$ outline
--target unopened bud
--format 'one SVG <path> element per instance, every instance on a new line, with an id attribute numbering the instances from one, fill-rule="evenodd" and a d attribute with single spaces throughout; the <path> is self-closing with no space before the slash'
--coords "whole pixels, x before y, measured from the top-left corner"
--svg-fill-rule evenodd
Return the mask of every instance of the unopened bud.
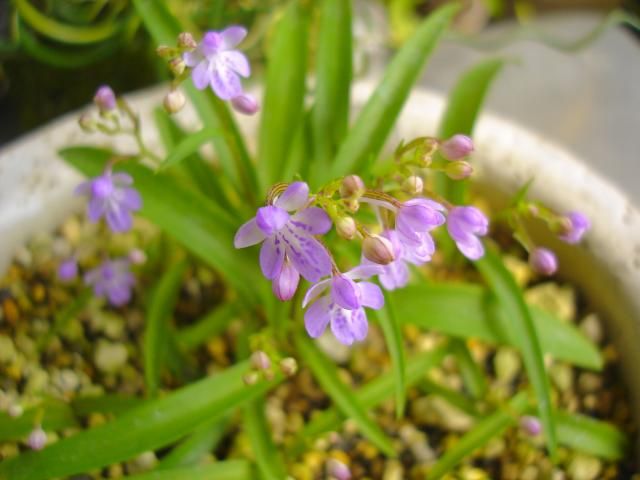
<path id="1" fill-rule="evenodd" d="M 335 225 L 337 234 L 342 238 L 348 240 L 352 240 L 355 236 L 357 232 L 357 228 L 355 220 L 349 216 L 344 216 L 336 220 Z"/>
<path id="2" fill-rule="evenodd" d="M 343 200 L 345 208 L 350 212 L 352 213 L 356 213 L 359 209 L 360 204 L 358 200 L 354 199 L 346 199 L 348 200 Z"/>
<path id="3" fill-rule="evenodd" d="M 557 270 L 557 260 L 555 255 L 551 250 L 544 248 L 536 248 L 530 253 L 529 262 L 532 268 L 537 272 L 543 275 L 549 276 L 554 274 Z"/>
<path id="4" fill-rule="evenodd" d="M 140 249 L 136 248 L 135 248 L 131 250 L 130 249 L 128 256 L 129 261 L 133 264 L 136 265 L 141 265 L 145 263 L 147 259 L 147 257 L 144 251 Z"/>
<path id="5" fill-rule="evenodd" d="M 536 436 L 540 435 L 542 431 L 542 427 L 541 423 L 537 417 L 533 416 L 522 416 L 519 422 L 521 427 L 524 432 L 531 436 Z"/>
<path id="6" fill-rule="evenodd" d="M 164 58 L 172 56 L 176 54 L 176 52 L 174 48 L 165 45 L 161 45 L 156 48 L 156 54 L 159 56 Z"/>
<path id="7" fill-rule="evenodd" d="M 271 367 L 271 362 L 269 356 L 263 351 L 255 351 L 251 356 L 251 362 L 254 368 L 258 370 L 267 370 Z"/>
<path id="8" fill-rule="evenodd" d="M 414 175 L 407 178 L 403 183 L 402 187 L 404 191 L 410 195 L 419 195 L 423 192 L 424 184 L 422 178 L 418 176 Z"/>
<path id="9" fill-rule="evenodd" d="M 257 383 L 259 379 L 259 375 L 257 372 L 253 371 L 248 373 L 243 376 L 243 381 L 245 385 L 249 386 L 253 385 Z"/>
<path id="10" fill-rule="evenodd" d="M 469 177 L 473 172 L 473 168 L 468 162 L 464 161 L 455 161 L 447 164 L 445 168 L 445 172 L 450 179 L 457 180 L 463 180 Z"/>
<path id="11" fill-rule="evenodd" d="M 62 262 L 58 267 L 58 278 L 62 281 L 69 281 L 73 280 L 77 277 L 78 271 L 77 260 L 73 257 Z"/>
<path id="12" fill-rule="evenodd" d="M 340 194 L 342 198 L 346 199 L 355 200 L 362 196 L 366 189 L 363 180 L 359 176 L 355 175 L 351 175 L 344 177 L 340 189 Z"/>
<path id="13" fill-rule="evenodd" d="M 78 123 L 82 130 L 88 133 L 92 133 L 95 132 L 97 123 L 90 114 L 85 113 L 80 116 L 78 120 Z"/>
<path id="14" fill-rule="evenodd" d="M 331 477 L 337 480 L 350 480 L 352 477 L 350 470 L 347 465 L 336 459 L 332 458 L 327 461 L 327 474 Z"/>
<path id="15" fill-rule="evenodd" d="M 187 32 L 183 32 L 179 34 L 177 42 L 178 47 L 188 49 L 194 49 L 197 47 L 197 43 L 191 33 Z"/>
<path id="16" fill-rule="evenodd" d="M 239 113 L 247 115 L 253 115 L 259 111 L 260 107 L 259 102 L 252 95 L 244 94 L 239 96 L 235 97 L 231 100 L 232 107 Z"/>
<path id="17" fill-rule="evenodd" d="M 98 88 L 94 97 L 94 102 L 97 106 L 101 112 L 113 111 L 116 107 L 116 98 L 114 93 L 112 89 L 107 85 L 103 85 Z"/>
<path id="18" fill-rule="evenodd" d="M 11 404 L 8 409 L 7 412 L 10 417 L 15 418 L 19 417 L 23 414 L 24 410 L 22 406 L 19 404 Z"/>
<path id="19" fill-rule="evenodd" d="M 173 74 L 174 76 L 178 77 L 183 74 L 186 68 L 186 65 L 182 58 L 178 57 L 175 57 L 169 61 L 169 68 Z"/>
<path id="20" fill-rule="evenodd" d="M 179 111 L 185 106 L 186 100 L 183 93 L 180 90 L 176 89 L 168 92 L 164 99 L 163 104 L 165 110 L 169 113 L 175 113 Z"/>
<path id="21" fill-rule="evenodd" d="M 39 425 L 31 432 L 27 440 L 27 445 L 33 450 L 39 450 L 43 449 L 46 444 L 47 436 L 43 429 Z"/>
<path id="22" fill-rule="evenodd" d="M 444 157 L 451 161 L 459 160 L 469 155 L 474 149 L 474 145 L 472 139 L 465 135 L 457 134 L 440 144 L 440 150 Z"/>
<path id="23" fill-rule="evenodd" d="M 395 259 L 394 251 L 392 243 L 386 238 L 379 235 L 372 235 L 365 238 L 362 245 L 362 250 L 365 258 L 375 263 L 382 265 L 386 265 L 394 261 Z"/>
<path id="24" fill-rule="evenodd" d="M 296 374 L 298 368 L 297 361 L 292 357 L 286 357 L 280 361 L 279 365 L 282 372 L 285 376 L 290 377 Z"/>

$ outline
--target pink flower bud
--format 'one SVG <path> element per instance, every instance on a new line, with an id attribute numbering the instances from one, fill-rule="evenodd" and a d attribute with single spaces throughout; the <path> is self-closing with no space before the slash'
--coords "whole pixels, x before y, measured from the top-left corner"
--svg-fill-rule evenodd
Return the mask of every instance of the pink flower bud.
<path id="1" fill-rule="evenodd" d="M 161 45 L 156 48 L 156 54 L 161 57 L 169 57 L 175 54 L 176 50 L 175 49 L 165 45 Z"/>
<path id="2" fill-rule="evenodd" d="M 103 85 L 98 88 L 94 97 L 94 102 L 98 107 L 101 112 L 104 112 L 114 110 L 116 107 L 116 98 L 112 88 L 106 85 Z"/>
<path id="3" fill-rule="evenodd" d="M 549 276 L 554 274 L 557 270 L 557 260 L 555 255 L 551 250 L 544 248 L 536 248 L 530 253 L 529 262 L 532 268 L 537 272 L 543 275 Z"/>
<path id="4" fill-rule="evenodd" d="M 58 270 L 58 278 L 62 281 L 70 281 L 76 278 L 78 273 L 78 269 L 76 259 L 72 257 L 66 260 L 59 265 Z"/>
<path id="5" fill-rule="evenodd" d="M 243 383 L 248 386 L 255 385 L 259 380 L 259 376 L 257 372 L 253 371 L 248 373 L 243 376 Z"/>
<path id="6" fill-rule="evenodd" d="M 186 64 L 185 63 L 181 57 L 175 57 L 169 61 L 169 67 L 171 71 L 174 76 L 178 77 L 183 74 L 186 68 Z"/>
<path id="7" fill-rule="evenodd" d="M 424 183 L 421 177 L 414 175 L 407 178 L 403 183 L 402 187 L 404 191 L 410 195 L 414 196 L 419 195 L 423 192 L 424 187 Z"/>
<path id="8" fill-rule="evenodd" d="M 344 177 L 340 189 L 340 193 L 341 197 L 345 199 L 349 199 L 353 200 L 359 198 L 365 192 L 366 188 L 364 183 L 360 177 L 356 175 L 351 175 Z"/>
<path id="9" fill-rule="evenodd" d="M 251 356 L 251 362 L 254 368 L 258 370 L 267 370 L 271 367 L 271 362 L 269 356 L 263 351 L 255 351 Z"/>
<path id="10" fill-rule="evenodd" d="M 351 473 L 347 465 L 336 459 L 332 458 L 327 461 L 327 474 L 337 480 L 350 480 L 352 477 Z"/>
<path id="11" fill-rule="evenodd" d="M 39 450 L 43 449 L 46 444 L 47 436 L 40 426 L 38 426 L 31 432 L 27 440 L 27 445 L 33 450 Z"/>
<path id="12" fill-rule="evenodd" d="M 197 47 L 197 43 L 191 33 L 187 32 L 183 32 L 179 34 L 177 43 L 179 48 L 194 49 Z"/>
<path id="13" fill-rule="evenodd" d="M 175 113 L 181 110 L 184 106 L 186 102 L 184 95 L 181 91 L 176 89 L 177 90 L 171 90 L 165 97 L 163 103 L 165 110 L 169 113 Z"/>
<path id="14" fill-rule="evenodd" d="M 128 256 L 129 261 L 133 264 L 136 265 L 141 265 L 145 263 L 147 259 L 147 257 L 144 251 L 140 249 L 136 248 L 135 248 L 131 250 L 130 249 Z"/>
<path id="15" fill-rule="evenodd" d="M 566 226 L 562 232 L 561 231 L 560 239 L 567 243 L 572 244 L 579 243 L 584 235 L 591 227 L 591 223 L 587 216 L 579 212 L 570 212 L 563 219 Z"/>
<path id="16" fill-rule="evenodd" d="M 279 365 L 282 372 L 285 376 L 289 377 L 293 376 L 297 372 L 298 368 L 297 362 L 296 362 L 295 358 L 291 357 L 286 357 L 280 361 Z"/>
<path id="17" fill-rule="evenodd" d="M 260 109 L 259 103 L 255 97 L 248 94 L 244 94 L 233 98 L 231 101 L 232 106 L 236 112 L 247 115 L 253 115 L 257 113 Z"/>
<path id="18" fill-rule="evenodd" d="M 394 249 L 392 243 L 386 238 L 379 235 L 372 235 L 366 237 L 363 242 L 362 249 L 365 258 L 375 263 L 382 265 L 387 265 L 395 260 Z"/>
<path id="19" fill-rule="evenodd" d="M 538 418 L 534 416 L 524 416 L 520 418 L 520 426 L 524 432 L 531 436 L 536 436 L 540 435 L 542 431 L 542 427 L 540 422 Z"/>
<path id="20" fill-rule="evenodd" d="M 300 277 L 299 273 L 287 259 L 283 263 L 281 270 L 273 280 L 272 285 L 272 290 L 275 296 L 282 301 L 289 301 L 294 295 L 298 286 Z"/>
<path id="21" fill-rule="evenodd" d="M 344 216 L 337 219 L 335 223 L 336 231 L 339 236 L 347 240 L 352 240 L 355 236 L 357 232 L 357 228 L 355 220 L 351 217 L 347 216 Z"/>
<path id="22" fill-rule="evenodd" d="M 457 134 L 440 144 L 440 150 L 444 157 L 452 161 L 461 159 L 469 155 L 474 149 L 473 141 L 470 137 L 461 134 Z"/>
<path id="23" fill-rule="evenodd" d="M 447 164 L 445 168 L 445 172 L 450 179 L 457 180 L 463 180 L 469 177 L 473 172 L 473 168 L 468 162 L 464 161 L 455 161 Z"/>
<path id="24" fill-rule="evenodd" d="M 95 132 L 96 126 L 96 122 L 91 115 L 85 113 L 80 116 L 78 120 L 79 126 L 87 133 L 91 133 Z"/>

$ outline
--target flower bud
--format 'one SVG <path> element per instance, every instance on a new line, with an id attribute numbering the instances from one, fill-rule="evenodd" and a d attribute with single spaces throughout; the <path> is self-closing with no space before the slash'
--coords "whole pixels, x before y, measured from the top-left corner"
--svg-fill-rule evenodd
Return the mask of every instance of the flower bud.
<path id="1" fill-rule="evenodd" d="M 285 376 L 290 377 L 296 374 L 298 368 L 297 361 L 292 357 L 286 357 L 280 361 L 279 365 L 282 372 Z"/>
<path id="2" fill-rule="evenodd" d="M 92 133 L 95 132 L 96 126 L 96 122 L 90 114 L 85 113 L 80 116 L 78 120 L 78 123 L 82 130 L 88 133 Z"/>
<path id="3" fill-rule="evenodd" d="M 179 34 L 177 42 L 178 47 L 188 49 L 194 49 L 197 47 L 197 43 L 191 33 L 187 32 L 183 32 Z"/>
<path id="4" fill-rule="evenodd" d="M 403 190 L 410 195 L 419 195 L 423 192 L 424 184 L 422 178 L 418 176 L 414 175 L 405 179 L 402 186 Z"/>
<path id="5" fill-rule="evenodd" d="M 62 281 L 70 281 L 76 278 L 78 273 L 78 269 L 76 259 L 72 257 L 66 260 L 59 265 L 58 270 L 58 278 Z"/>
<path id="6" fill-rule="evenodd" d="M 394 261 L 395 259 L 394 251 L 392 243 L 386 238 L 379 235 L 372 235 L 365 238 L 362 245 L 363 254 L 368 260 L 381 265 L 386 265 Z"/>
<path id="7" fill-rule="evenodd" d="M 281 301 L 288 301 L 293 297 L 298 287 L 300 276 L 296 268 L 290 263 L 288 259 L 285 259 L 281 269 L 277 276 L 272 280 L 272 290 L 275 296 Z"/>
<path id="8" fill-rule="evenodd" d="M 348 200 L 343 200 L 345 208 L 350 212 L 352 213 L 356 213 L 359 209 L 360 204 L 358 200 L 354 199 L 346 199 Z"/>
<path id="9" fill-rule="evenodd" d="M 175 55 L 176 52 L 174 48 L 165 45 L 161 45 L 156 48 L 156 54 L 159 56 L 164 58 L 169 57 Z"/>
<path id="10" fill-rule="evenodd" d="M 116 98 L 114 93 L 112 89 L 107 85 L 103 85 L 98 88 L 94 97 L 94 102 L 98 107 L 101 112 L 113 111 L 116 107 Z"/>
<path id="11" fill-rule="evenodd" d="M 563 217 L 564 229 L 563 227 L 559 238 L 565 242 L 571 244 L 579 243 L 584 235 L 591 227 L 591 223 L 587 216 L 579 212 L 571 212 Z"/>
<path id="12" fill-rule="evenodd" d="M 555 255 L 551 250 L 544 248 L 536 248 L 530 253 L 529 262 L 532 268 L 537 272 L 543 275 L 549 276 L 554 274 L 557 270 L 557 260 Z"/>
<path id="13" fill-rule="evenodd" d="M 255 351 L 251 356 L 251 363 L 255 369 L 260 370 L 268 370 L 271 366 L 271 362 L 269 356 L 263 351 Z"/>
<path id="14" fill-rule="evenodd" d="M 231 100 L 232 107 L 239 113 L 247 115 L 253 115 L 259 111 L 260 106 L 257 100 L 252 95 L 244 94 L 239 96 L 235 97 Z"/>
<path id="15" fill-rule="evenodd" d="M 327 474 L 331 477 L 337 480 L 350 480 L 352 477 L 350 470 L 347 465 L 338 460 L 334 458 L 332 458 L 327 461 Z"/>
<path id="16" fill-rule="evenodd" d="M 16 418 L 21 416 L 24 412 L 24 411 L 23 407 L 19 404 L 13 403 L 15 404 L 11 404 L 7 410 L 8 415 L 12 418 Z"/>
<path id="17" fill-rule="evenodd" d="M 33 450 L 39 450 L 43 449 L 46 444 L 47 436 L 40 426 L 38 426 L 31 432 L 27 440 L 27 445 Z"/>
<path id="18" fill-rule="evenodd" d="M 141 265 L 145 263 L 147 259 L 147 257 L 144 251 L 140 249 L 136 248 L 135 248 L 131 250 L 130 249 L 128 256 L 129 261 L 133 264 L 136 265 Z"/>
<path id="19" fill-rule="evenodd" d="M 257 372 L 253 371 L 248 373 L 243 376 L 243 381 L 245 385 L 249 386 L 253 385 L 257 383 L 259 379 L 259 375 Z"/>
<path id="20" fill-rule="evenodd" d="M 348 240 L 352 240 L 355 236 L 357 232 L 357 228 L 355 220 L 349 216 L 344 216 L 337 219 L 335 223 L 336 231 L 339 236 L 344 239 Z"/>
<path id="21" fill-rule="evenodd" d="M 165 110 L 169 113 L 175 113 L 179 111 L 185 106 L 186 100 L 183 93 L 180 90 L 176 89 L 168 92 L 164 99 L 163 104 Z"/>
<path id="22" fill-rule="evenodd" d="M 363 195 L 366 189 L 364 183 L 360 177 L 356 175 L 350 175 L 345 177 L 344 176 L 340 189 L 340 194 L 342 198 L 347 199 L 353 200 L 357 199 Z"/>
<path id="23" fill-rule="evenodd" d="M 473 168 L 468 162 L 464 161 L 455 161 L 447 164 L 445 168 L 445 172 L 450 179 L 457 180 L 463 180 L 469 177 L 473 172 Z"/>
<path id="24" fill-rule="evenodd" d="M 186 68 L 186 65 L 182 58 L 178 57 L 175 57 L 169 61 L 169 68 L 174 76 L 178 77 L 183 74 Z"/>
<path id="25" fill-rule="evenodd" d="M 443 156 L 449 160 L 456 161 L 454 160 L 459 160 L 469 155 L 474 149 L 473 141 L 470 137 L 461 134 L 457 134 L 440 144 L 440 150 Z"/>
<path id="26" fill-rule="evenodd" d="M 536 436 L 540 435 L 542 431 L 542 427 L 540 422 L 538 418 L 534 416 L 522 416 L 519 422 L 521 427 L 524 432 L 531 436 Z"/>

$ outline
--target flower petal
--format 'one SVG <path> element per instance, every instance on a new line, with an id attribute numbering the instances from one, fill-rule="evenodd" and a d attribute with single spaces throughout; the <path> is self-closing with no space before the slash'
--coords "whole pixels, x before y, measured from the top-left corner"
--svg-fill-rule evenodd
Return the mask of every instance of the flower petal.
<path id="1" fill-rule="evenodd" d="M 260 264 L 263 275 L 268 279 L 272 280 L 280 273 L 284 259 L 284 249 L 281 240 L 276 236 L 265 239 L 260 251 Z"/>
<path id="2" fill-rule="evenodd" d="M 351 310 L 359 308 L 361 304 L 361 294 L 360 289 L 354 281 L 343 275 L 336 275 L 332 277 L 331 286 L 331 295 L 332 301 L 342 308 Z"/>
<path id="3" fill-rule="evenodd" d="M 369 282 L 360 282 L 358 285 L 360 289 L 361 295 L 361 301 L 362 305 L 376 310 L 382 308 L 384 305 L 384 297 L 382 292 L 380 288 L 376 284 Z"/>
<path id="4" fill-rule="evenodd" d="M 107 292 L 107 296 L 110 304 L 114 306 L 119 307 L 124 305 L 130 301 L 131 297 L 131 290 L 128 286 L 120 285 L 116 285 L 110 287 Z"/>
<path id="5" fill-rule="evenodd" d="M 354 337 L 355 341 L 362 341 L 366 338 L 368 331 L 368 323 L 366 315 L 364 309 L 359 309 L 352 312 L 351 319 L 351 330 Z"/>
<path id="6" fill-rule="evenodd" d="M 209 63 L 207 60 L 203 60 L 192 70 L 191 75 L 194 85 L 197 89 L 202 90 L 206 88 L 210 84 L 211 80 L 209 69 Z"/>
<path id="7" fill-rule="evenodd" d="M 238 45 L 247 35 L 247 31 L 244 27 L 240 26 L 230 26 L 221 32 L 222 42 L 222 48 L 226 50 L 230 49 Z"/>
<path id="8" fill-rule="evenodd" d="M 112 231 L 120 233 L 125 232 L 131 229 L 132 225 L 132 217 L 128 209 L 121 208 L 118 207 L 114 208 L 107 208 L 105 218 L 107 223 Z"/>
<path id="9" fill-rule="evenodd" d="M 83 182 L 82 181 L 79 185 L 78 184 L 74 190 L 74 194 L 77 195 L 89 195 L 91 194 L 92 186 L 92 180 L 88 180 Z"/>
<path id="10" fill-rule="evenodd" d="M 280 272 L 273 281 L 272 286 L 272 291 L 277 298 L 282 301 L 287 301 L 291 299 L 297 290 L 300 276 L 298 272 L 286 259 L 283 264 Z"/>
<path id="11" fill-rule="evenodd" d="M 274 203 L 276 206 L 288 211 L 293 211 L 302 208 L 307 202 L 309 195 L 309 186 L 304 182 L 297 181 L 290 184 L 287 188 L 277 199 Z"/>
<path id="12" fill-rule="evenodd" d="M 250 74 L 250 66 L 248 61 L 245 55 L 238 51 L 226 51 L 218 54 L 217 61 L 222 62 L 227 68 L 232 70 L 243 77 L 247 78 Z"/>
<path id="13" fill-rule="evenodd" d="M 311 305 L 306 311 L 304 316 L 305 326 L 306 330 L 310 337 L 315 338 L 319 337 L 324 331 L 330 319 L 330 298 L 327 296 L 321 298 Z"/>
<path id="14" fill-rule="evenodd" d="M 211 72 L 210 79 L 211 88 L 218 97 L 223 100 L 229 100 L 242 94 L 243 92 L 239 77 L 233 70 L 225 67 L 222 68 L 218 68 Z"/>
<path id="15" fill-rule="evenodd" d="M 386 290 L 394 290 L 406 286 L 409 280 L 409 270 L 405 262 L 401 259 L 391 263 L 386 266 L 384 274 L 379 275 L 380 282 Z"/>
<path id="16" fill-rule="evenodd" d="M 296 228 L 289 223 L 282 229 L 282 237 L 285 243 L 288 256 L 294 266 L 305 279 L 311 282 L 316 282 L 322 277 L 330 274 L 332 267 L 331 259 L 325 247 L 313 237 Z"/>
<path id="17" fill-rule="evenodd" d="M 111 178 L 114 184 L 119 187 L 125 186 L 129 186 L 133 184 L 133 178 L 128 173 L 122 172 L 116 172 L 111 175 Z"/>
<path id="18" fill-rule="evenodd" d="M 142 206 L 142 201 L 140 195 L 138 191 L 132 188 L 124 188 L 122 192 L 122 196 L 119 202 L 121 207 L 130 210 L 135 211 L 139 210 Z"/>
<path id="19" fill-rule="evenodd" d="M 105 202 L 101 199 L 91 198 L 87 206 L 87 216 L 91 222 L 97 222 L 100 218 L 105 212 Z"/>
<path id="20" fill-rule="evenodd" d="M 244 248 L 259 243 L 265 239 L 265 235 L 257 226 L 255 217 L 241 226 L 236 233 L 234 240 L 234 244 L 235 248 Z"/>
<path id="21" fill-rule="evenodd" d="M 331 229 L 332 223 L 327 213 L 322 209 L 318 207 L 311 207 L 301 210 L 292 217 L 292 223 L 297 227 L 308 232 L 309 233 L 315 235 L 321 235 L 326 233 Z"/>
<path id="22" fill-rule="evenodd" d="M 385 267 L 379 264 L 374 263 L 370 261 L 363 257 L 362 264 L 355 267 L 349 271 L 344 274 L 347 277 L 354 280 L 369 278 L 373 276 L 383 274 L 385 270 Z"/>
<path id="23" fill-rule="evenodd" d="M 307 291 L 304 298 L 302 304 L 303 309 L 313 300 L 322 294 L 330 285 L 331 279 L 326 279 L 312 285 Z"/>
<path id="24" fill-rule="evenodd" d="M 336 338 L 342 343 L 346 345 L 350 345 L 355 341 L 363 340 L 366 336 L 368 331 L 368 325 L 365 312 L 362 308 L 354 310 L 347 310 L 339 308 L 335 308 L 332 312 L 331 325 L 331 329 Z"/>
<path id="25" fill-rule="evenodd" d="M 470 234 L 461 239 L 456 239 L 456 244 L 459 250 L 468 258 L 472 260 L 477 260 L 484 255 L 484 248 L 482 242 L 475 236 Z"/>
<path id="26" fill-rule="evenodd" d="M 289 221 L 289 214 L 284 210 L 278 207 L 269 205 L 258 209 L 255 219 L 258 227 L 266 236 L 271 236 L 282 229 Z"/>
<path id="27" fill-rule="evenodd" d="M 199 64 L 204 58 L 204 57 L 198 48 L 196 50 L 184 52 L 182 56 L 183 61 L 184 61 L 186 66 L 192 68 Z"/>

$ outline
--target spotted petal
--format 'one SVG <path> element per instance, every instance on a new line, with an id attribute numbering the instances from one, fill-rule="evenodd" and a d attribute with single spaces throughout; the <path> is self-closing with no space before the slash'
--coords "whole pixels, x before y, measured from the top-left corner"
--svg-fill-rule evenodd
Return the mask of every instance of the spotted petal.
<path id="1" fill-rule="evenodd" d="M 320 298 L 307 309 L 304 316 L 306 330 L 310 337 L 315 338 L 319 337 L 324 331 L 330 320 L 330 300 L 328 296 Z"/>
<path id="2" fill-rule="evenodd" d="M 368 325 L 363 308 L 353 310 L 348 310 L 337 308 L 332 312 L 331 325 L 331 329 L 336 338 L 342 343 L 346 345 L 351 345 L 355 341 L 360 341 L 367 337 Z"/>
<path id="3" fill-rule="evenodd" d="M 331 228 L 332 223 L 327 213 L 322 209 L 318 207 L 311 207 L 301 210 L 292 217 L 292 221 L 295 226 L 314 235 L 321 235 L 327 233 Z"/>
<path id="4" fill-rule="evenodd" d="M 330 274 L 332 266 L 331 259 L 324 246 L 313 237 L 289 224 L 283 228 L 281 235 L 285 243 L 288 256 L 294 266 L 305 279 L 311 282 L 316 282 L 322 277 Z"/>
<path id="5" fill-rule="evenodd" d="M 331 299 L 340 307 L 351 310 L 359 308 L 361 304 L 361 292 L 359 286 L 352 280 L 342 275 L 335 275 L 332 280 L 331 285 Z"/>
<path id="6" fill-rule="evenodd" d="M 218 62 L 222 62 L 227 68 L 232 70 L 243 77 L 247 78 L 250 74 L 250 66 L 248 61 L 245 55 L 238 51 L 226 51 L 218 54 L 217 59 Z"/>
<path id="7" fill-rule="evenodd" d="M 210 72 L 210 83 L 213 90 L 218 97 L 223 100 L 229 100 L 242 94 L 243 92 L 239 77 L 234 71 L 226 67 L 220 67 Z"/>
<path id="8" fill-rule="evenodd" d="M 260 255 L 260 264 L 263 275 L 268 279 L 273 280 L 281 270 L 284 259 L 285 252 L 281 240 L 276 236 L 266 238 L 261 248 Z"/>

